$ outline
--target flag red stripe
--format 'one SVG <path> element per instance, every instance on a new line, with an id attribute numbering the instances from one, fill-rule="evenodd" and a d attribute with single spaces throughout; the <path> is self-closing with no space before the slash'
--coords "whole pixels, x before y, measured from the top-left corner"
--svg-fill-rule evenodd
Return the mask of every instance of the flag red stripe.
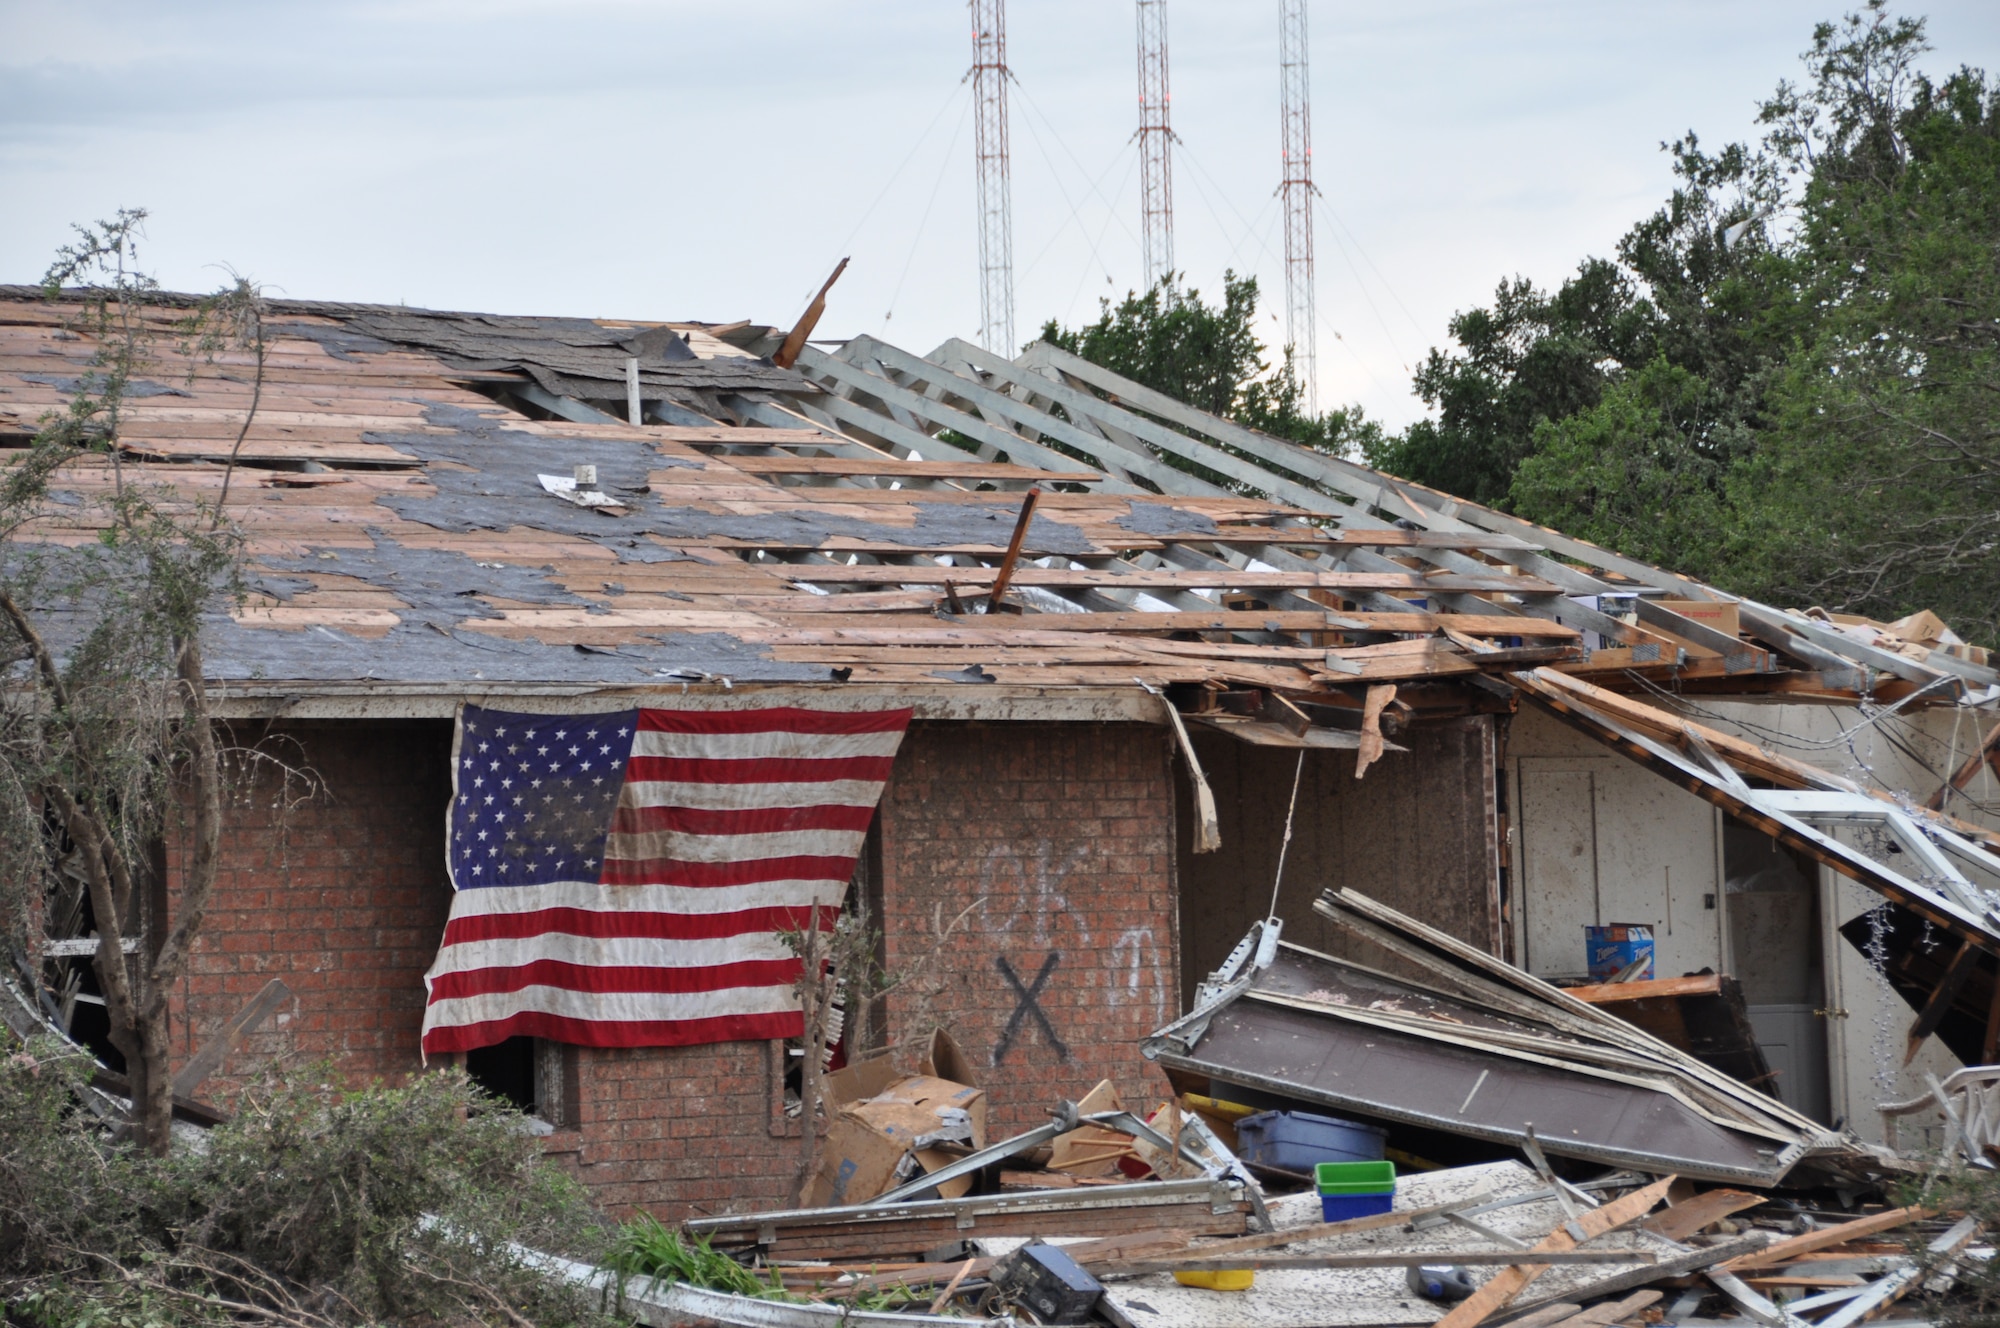
<path id="1" fill-rule="evenodd" d="M 629 780 L 701 784 L 751 784 L 823 782 L 848 780 L 882 782 L 888 778 L 894 757 L 796 758 L 699 758 L 634 755 L 629 758 L 625 777 Z"/>
<path id="2" fill-rule="evenodd" d="M 796 1038 L 803 1034 L 803 1015 L 797 1012 L 649 1021 L 580 1020 L 538 1011 L 523 1011 L 502 1019 L 432 1029 L 422 1040 L 425 1054 L 441 1054 L 471 1050 L 496 1044 L 514 1036 L 531 1036 L 591 1047 L 684 1046 L 727 1041 L 751 1041 Z"/>
<path id="3" fill-rule="evenodd" d="M 872 806 L 820 805 L 813 806 L 734 809 L 704 809 L 674 806 L 619 806 L 610 827 L 613 834 L 664 831 L 708 835 L 727 835 L 812 830 L 866 831 L 875 813 Z"/>
<path id="4" fill-rule="evenodd" d="M 558 933 L 595 938 L 652 938 L 672 940 L 700 940 L 801 929 L 809 919 L 809 908 L 770 907 L 717 914 L 678 914 L 651 912 L 615 912 L 591 909 L 551 908 L 519 913 L 473 914 L 450 919 L 446 927 L 444 945 L 523 938 Z M 838 921 L 839 909 L 824 905 L 820 910 L 820 928 L 830 930 Z"/>
<path id="5" fill-rule="evenodd" d="M 853 856 L 799 856 L 720 863 L 703 863 L 664 859 L 606 860 L 600 880 L 602 884 L 619 885 L 730 886 L 789 880 L 824 880 L 844 883 L 854 874 Z"/>
<path id="6" fill-rule="evenodd" d="M 755 960 L 693 968 L 579 965 L 547 958 L 516 966 L 484 968 L 438 975 L 431 980 L 432 1002 L 519 991 L 534 985 L 591 993 L 696 993 L 743 987 L 789 986 L 796 978 L 801 965 L 797 959 Z"/>
<path id="7" fill-rule="evenodd" d="M 788 707 L 772 707 L 741 711 L 640 710 L 638 724 L 641 731 L 699 734 L 734 734 L 782 731 L 818 735 L 845 735 L 865 733 L 900 732 L 905 729 L 913 713 L 912 709 L 841 712 Z"/>

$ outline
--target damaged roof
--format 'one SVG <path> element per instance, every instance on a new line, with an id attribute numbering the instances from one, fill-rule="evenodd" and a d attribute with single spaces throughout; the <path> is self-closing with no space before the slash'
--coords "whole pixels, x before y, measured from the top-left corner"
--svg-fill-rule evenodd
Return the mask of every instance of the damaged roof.
<path id="1" fill-rule="evenodd" d="M 1546 530 L 1200 413 L 1044 344 L 1011 361 L 955 340 L 922 358 L 865 336 L 776 365 L 777 330 L 760 326 L 514 317 L 305 302 L 271 303 L 262 383 L 248 351 L 163 365 L 128 393 L 118 439 L 125 475 L 225 504 L 248 538 L 251 596 L 214 631 L 206 655 L 216 680 L 314 695 L 380 683 L 458 693 L 533 686 L 641 687 L 694 680 L 1121 688 L 1206 684 L 1205 697 L 1251 688 L 1353 709 L 1358 683 L 1399 682 L 1410 696 L 1433 684 L 1539 665 L 1617 685 L 1631 673 L 1696 689 L 1940 700 L 2000 693 L 1993 671 L 1965 656 L 1874 646 L 1846 625 L 1779 613 Z M 89 372 L 96 349 L 72 304 L 0 287 L 0 442 L 19 447 Z M 99 458 L 67 467 L 47 515 L 19 538 L 58 547 L 96 540 L 111 463 Z M 1031 485 L 1038 491 L 1015 564 L 1006 555 Z M 147 312 L 169 344 L 174 296 Z M 1010 582 L 1002 612 L 982 612 L 996 580 Z"/>

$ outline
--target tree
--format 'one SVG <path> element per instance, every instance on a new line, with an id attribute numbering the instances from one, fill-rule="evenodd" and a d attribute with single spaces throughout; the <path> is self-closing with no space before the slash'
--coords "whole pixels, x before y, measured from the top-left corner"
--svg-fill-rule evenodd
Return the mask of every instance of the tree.
<path id="1" fill-rule="evenodd" d="M 1937 85 L 1908 68 L 1921 47 L 1922 24 L 1871 11 L 1869 21 L 1822 27 L 1807 58 L 1819 75 L 1806 93 L 1783 88 L 1766 110 L 1774 151 L 1803 181 L 1799 235 L 1800 300 L 1825 311 L 1770 385 L 1769 418 L 1755 454 L 1731 475 L 1737 578 L 1767 595 L 1892 618 L 1917 607 L 1932 607 L 1970 638 L 2000 645 L 2000 329 L 2000 88 L 1976 71 L 1962 69 Z"/>
<path id="2" fill-rule="evenodd" d="M 1041 328 L 1040 339 L 1197 408 L 1273 435 L 1338 455 L 1362 450 L 1379 438 L 1379 430 L 1355 405 L 1313 416 L 1304 409 L 1305 394 L 1288 349 L 1273 372 L 1254 325 L 1259 296 L 1257 280 L 1230 272 L 1224 274 L 1224 295 L 1219 305 L 1204 302 L 1198 290 L 1181 288 L 1172 273 L 1143 294 L 1130 292 L 1115 306 L 1103 299 L 1097 322 L 1069 330 L 1052 318 Z"/>
<path id="3" fill-rule="evenodd" d="M 1914 67 L 1925 48 L 1923 20 L 1890 15 L 1885 0 L 1870 0 L 1863 11 L 1815 28 L 1803 84 L 1782 83 L 1761 110 L 1762 140 L 1707 152 L 1692 134 L 1669 145 L 1678 185 L 1665 205 L 1624 235 L 1614 260 L 1589 259 L 1552 294 L 1520 279 L 1501 284 L 1492 305 L 1453 318 L 1453 350 L 1432 350 L 1415 379 L 1436 416 L 1366 450 L 1372 464 L 1710 579 L 1736 593 L 1891 617 L 1928 605 L 1980 639 L 2000 640 L 2000 445 L 1991 404 L 2000 392 L 2000 90 L 1969 68 L 1935 84 Z"/>
<path id="4" fill-rule="evenodd" d="M 132 1091 L 131 1136 L 145 1150 L 166 1152 L 171 1114 L 169 998 L 186 967 L 214 887 L 228 764 L 209 710 L 203 667 L 203 622 L 212 609 L 239 593 L 240 535 L 224 522 L 221 502 L 203 503 L 129 475 L 121 434 L 127 404 L 161 362 L 161 338 L 171 335 L 191 377 L 198 360 L 231 346 L 253 349 L 259 370 L 237 448 L 254 417 L 262 380 L 262 303 L 253 284 L 238 278 L 213 298 L 177 315 L 161 307 L 155 283 L 136 267 L 143 210 L 127 210 L 93 227 L 78 227 L 78 242 L 61 250 L 43 281 L 48 295 L 81 303 L 77 329 L 97 346 L 88 368 L 0 480 L 0 646 L 11 672 L 0 705 L 0 871 L 13 890 L 34 893 L 81 890 L 99 938 L 93 964 Z M 175 836 L 183 865 L 177 906 L 165 917 L 148 886 L 156 842 Z"/>

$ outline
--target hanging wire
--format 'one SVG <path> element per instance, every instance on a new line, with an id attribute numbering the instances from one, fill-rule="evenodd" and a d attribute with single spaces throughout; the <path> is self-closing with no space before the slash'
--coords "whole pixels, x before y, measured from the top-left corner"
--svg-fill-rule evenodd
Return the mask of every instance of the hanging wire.
<path id="1" fill-rule="evenodd" d="M 1267 917 L 1276 918 L 1283 871 L 1289 845 L 1293 836 L 1294 820 L 1306 752 L 1305 747 L 1300 748 L 1277 865 L 1270 904 Z"/>
<path id="2" fill-rule="evenodd" d="M 909 247 L 905 262 L 893 291 L 883 318 L 884 336 L 922 239 L 939 192 L 948 173 L 947 166 L 955 150 L 973 101 L 967 98 L 945 152 L 945 161 L 941 163 L 931 192 Z"/>
<path id="3" fill-rule="evenodd" d="M 965 84 L 955 84 L 897 168 L 883 185 L 846 238 L 830 252 L 837 255 L 849 252 L 851 245 L 937 126 L 954 101 L 966 92 Z M 818 288 L 808 286 L 803 299 L 809 302 Z"/>

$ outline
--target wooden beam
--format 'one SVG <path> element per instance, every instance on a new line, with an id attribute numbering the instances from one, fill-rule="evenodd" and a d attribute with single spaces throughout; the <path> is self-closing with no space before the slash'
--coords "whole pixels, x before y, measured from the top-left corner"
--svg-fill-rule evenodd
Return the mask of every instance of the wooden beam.
<path id="1" fill-rule="evenodd" d="M 781 368 L 791 369 L 825 309 L 826 297 L 849 263 L 849 258 L 843 256 L 772 357 L 772 362 Z"/>
<path id="2" fill-rule="evenodd" d="M 1970 938 L 1964 939 L 1909 1030 L 1903 1065 L 1907 1066 L 1914 1058 L 1924 1041 L 1934 1033 L 1976 967 L 1981 952 Z"/>
<path id="3" fill-rule="evenodd" d="M 173 1077 L 171 1091 L 175 1097 L 190 1098 L 207 1077 L 220 1067 L 229 1052 L 274 1010 L 294 996 L 281 978 L 271 978 L 261 990 L 203 1044 L 199 1051 Z"/>
<path id="4" fill-rule="evenodd" d="M 1669 1177 L 1580 1215 L 1543 1239 L 1521 1263 L 1502 1269 L 1439 1321 L 1439 1328 L 1472 1328 L 1506 1305 L 1548 1266 L 1532 1262 L 1533 1254 L 1567 1252 L 1585 1241 L 1644 1216 L 1663 1199 L 1674 1178 Z"/>
<path id="5" fill-rule="evenodd" d="M 1608 1004 L 1626 1000 L 1716 994 L 1720 991 L 1720 975 L 1705 975 L 1570 987 L 1564 989 L 1568 995 L 1591 1004 Z"/>
<path id="6" fill-rule="evenodd" d="M 1730 1260 L 1725 1267 L 1734 1272 L 1781 1265 L 1802 1256 L 1855 1240 L 1885 1232 L 1934 1215 L 1934 1209 L 1918 1206 L 1908 1206 L 1829 1226 L 1771 1244 L 1758 1251 Z"/>
<path id="7" fill-rule="evenodd" d="M 989 615 L 1001 606 L 1021 553 L 1041 491 L 1038 487 L 1030 487 L 1025 494 L 1009 542 L 988 593 L 987 606 Z"/>

